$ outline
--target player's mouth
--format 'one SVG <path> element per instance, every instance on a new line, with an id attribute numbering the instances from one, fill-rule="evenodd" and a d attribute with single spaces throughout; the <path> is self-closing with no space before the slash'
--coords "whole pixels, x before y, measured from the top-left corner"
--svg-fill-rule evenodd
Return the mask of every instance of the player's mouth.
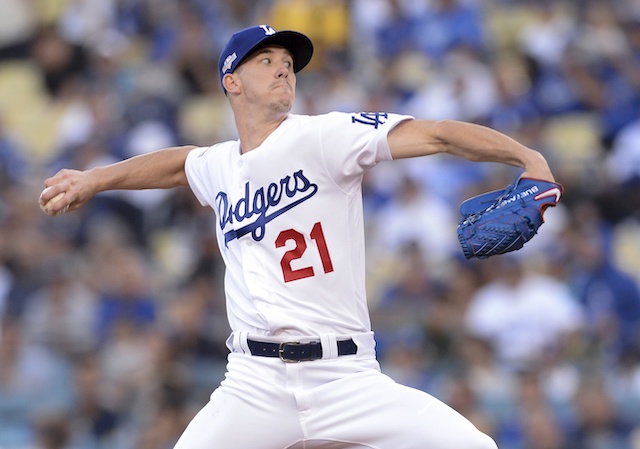
<path id="1" fill-rule="evenodd" d="M 289 90 L 292 90 L 291 86 L 288 83 L 284 82 L 279 82 L 272 85 L 272 89 L 285 88 Z"/>

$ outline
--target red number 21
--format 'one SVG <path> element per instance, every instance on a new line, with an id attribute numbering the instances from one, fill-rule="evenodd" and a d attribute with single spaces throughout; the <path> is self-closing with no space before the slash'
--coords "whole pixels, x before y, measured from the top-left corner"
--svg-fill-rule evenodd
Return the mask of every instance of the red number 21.
<path id="1" fill-rule="evenodd" d="M 293 229 L 288 229 L 281 231 L 275 242 L 276 249 L 282 247 L 290 240 L 294 241 L 295 247 L 284 254 L 280 262 L 283 272 L 285 282 L 288 282 L 314 276 L 315 272 L 312 266 L 295 269 L 291 268 L 291 262 L 302 257 L 307 248 L 307 244 L 303 234 Z M 333 266 L 320 221 L 314 224 L 310 235 L 311 239 L 315 242 L 322 264 L 325 274 L 334 271 Z"/>

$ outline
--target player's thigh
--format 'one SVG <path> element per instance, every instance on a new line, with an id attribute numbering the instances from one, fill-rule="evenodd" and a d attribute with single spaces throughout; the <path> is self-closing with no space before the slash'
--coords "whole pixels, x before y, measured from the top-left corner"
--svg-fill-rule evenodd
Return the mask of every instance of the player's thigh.
<path id="1" fill-rule="evenodd" d="M 494 441 L 488 436 L 481 432 L 467 419 L 444 403 L 427 393 L 398 384 L 383 374 L 357 375 L 345 380 L 344 384 L 338 387 L 339 381 L 332 386 L 328 385 L 319 394 L 323 395 L 324 411 L 317 416 L 315 435 L 324 435 L 333 440 L 360 442 L 366 447 L 386 449 L 497 449 Z M 332 404 L 340 404 L 333 409 Z"/>
<path id="2" fill-rule="evenodd" d="M 184 431 L 174 449 L 242 449 L 283 448 L 300 438 L 300 429 L 294 416 L 290 415 L 294 409 L 284 400 L 258 404 L 250 401 L 246 401 L 246 397 L 238 396 L 227 390 L 223 387 L 219 387 L 211 396 L 210 400 L 195 416 Z"/>
<path id="3" fill-rule="evenodd" d="M 236 354 L 230 354 L 225 379 L 213 393 L 208 403 L 193 419 L 187 427 L 176 446 L 176 449 L 252 449 L 283 448 L 302 437 L 296 409 L 295 399 L 286 388 L 285 367 L 281 361 Z"/>

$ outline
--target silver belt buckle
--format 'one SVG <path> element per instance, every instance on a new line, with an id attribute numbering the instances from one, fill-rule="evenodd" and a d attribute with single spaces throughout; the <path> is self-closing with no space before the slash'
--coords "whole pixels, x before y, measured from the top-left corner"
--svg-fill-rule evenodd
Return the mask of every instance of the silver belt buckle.
<path id="1" fill-rule="evenodd" d="M 278 356 L 283 362 L 290 363 L 297 363 L 301 360 L 290 359 L 286 358 L 284 354 L 284 346 L 287 345 L 301 345 L 301 343 L 299 342 L 283 342 L 279 344 L 278 349 Z"/>

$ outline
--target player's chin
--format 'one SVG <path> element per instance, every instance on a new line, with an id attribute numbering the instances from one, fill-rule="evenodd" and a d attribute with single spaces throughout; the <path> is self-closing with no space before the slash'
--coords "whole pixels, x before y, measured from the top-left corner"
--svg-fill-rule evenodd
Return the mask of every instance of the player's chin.
<path id="1" fill-rule="evenodd" d="M 282 113 L 286 113 L 290 112 L 293 106 L 293 101 L 292 99 L 290 100 L 286 100 L 274 101 L 271 105 L 271 109 L 275 112 Z"/>

